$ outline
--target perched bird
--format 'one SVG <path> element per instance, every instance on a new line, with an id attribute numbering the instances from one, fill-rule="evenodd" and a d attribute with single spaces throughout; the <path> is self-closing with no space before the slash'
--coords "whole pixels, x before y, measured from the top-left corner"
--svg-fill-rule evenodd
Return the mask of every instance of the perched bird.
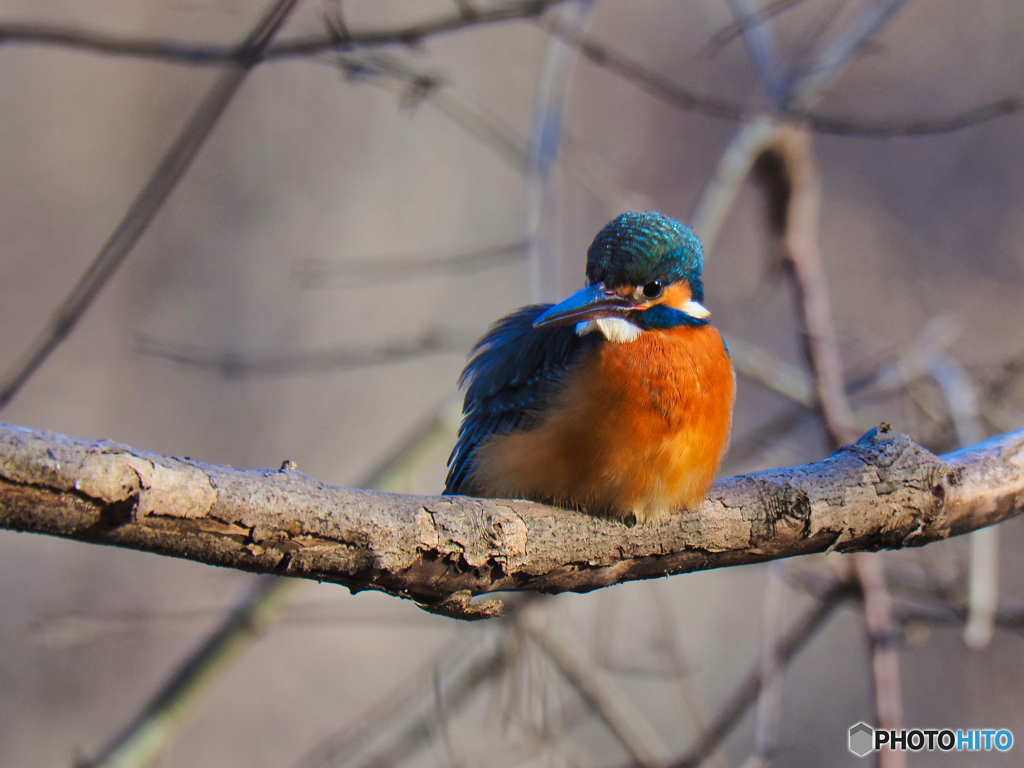
<path id="1" fill-rule="evenodd" d="M 703 305 L 701 243 L 689 228 L 657 212 L 624 213 L 602 229 L 588 250 L 586 287 L 556 305 L 529 305 L 498 321 L 477 344 L 459 383 L 467 387 L 458 441 L 451 455 L 445 493 L 535 500 L 632 522 L 656 524 L 684 508 L 696 509 L 711 486 L 729 441 L 736 381 L 727 349 Z"/>

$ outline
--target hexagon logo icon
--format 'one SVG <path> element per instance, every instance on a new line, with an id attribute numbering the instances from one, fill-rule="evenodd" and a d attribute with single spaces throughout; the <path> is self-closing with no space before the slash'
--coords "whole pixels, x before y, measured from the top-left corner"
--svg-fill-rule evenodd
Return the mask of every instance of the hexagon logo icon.
<path id="1" fill-rule="evenodd" d="M 860 757 L 864 757 L 873 751 L 873 729 L 862 721 L 850 727 L 848 746 L 850 752 Z"/>

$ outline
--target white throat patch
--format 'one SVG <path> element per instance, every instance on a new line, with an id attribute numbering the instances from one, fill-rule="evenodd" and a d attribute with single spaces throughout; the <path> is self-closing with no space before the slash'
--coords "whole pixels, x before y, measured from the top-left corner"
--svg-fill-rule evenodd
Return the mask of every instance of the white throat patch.
<path id="1" fill-rule="evenodd" d="M 626 319 L 610 317 L 612 318 L 600 318 L 581 322 L 576 324 L 576 333 L 580 336 L 593 332 L 600 332 L 607 340 L 617 343 L 633 342 L 642 334 L 642 329 Z"/>

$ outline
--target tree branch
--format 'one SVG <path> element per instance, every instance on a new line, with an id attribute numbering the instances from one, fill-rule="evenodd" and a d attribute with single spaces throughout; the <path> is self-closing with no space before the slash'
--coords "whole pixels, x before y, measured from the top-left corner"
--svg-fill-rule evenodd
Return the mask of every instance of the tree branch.
<path id="1" fill-rule="evenodd" d="M 754 167 L 765 188 L 770 232 L 778 258 L 786 266 L 795 291 L 795 302 L 804 341 L 805 355 L 815 383 L 822 417 L 830 443 L 835 447 L 854 440 L 856 427 L 852 408 L 846 393 L 827 283 L 817 234 L 820 203 L 820 186 L 810 134 L 785 127 L 778 132 L 775 142 L 758 157 Z M 861 553 L 855 556 L 855 568 L 862 590 L 866 625 L 871 643 L 878 727 L 888 730 L 898 730 L 902 721 L 902 703 L 898 656 L 890 641 L 893 634 L 892 603 L 885 584 L 884 565 L 877 555 Z M 903 768 L 906 759 L 903 753 L 884 748 L 879 755 L 880 768 Z"/>
<path id="2" fill-rule="evenodd" d="M 741 28 L 748 55 L 765 87 L 770 102 L 777 108 L 782 107 L 787 93 L 786 74 L 777 50 L 774 36 L 768 19 L 759 19 L 747 0 L 725 0 Z"/>
<path id="3" fill-rule="evenodd" d="M 659 768 L 668 762 L 668 749 L 655 729 L 611 675 L 607 674 L 591 656 L 584 644 L 567 628 L 554 626 L 550 615 L 542 606 L 534 605 L 517 612 L 518 625 L 526 635 L 538 643 L 553 663 L 604 723 L 640 768 Z"/>
<path id="4" fill-rule="evenodd" d="M 752 169 L 765 191 L 768 225 L 773 261 L 787 270 L 796 293 L 795 302 L 806 357 L 811 370 L 818 404 L 833 448 L 856 439 L 857 429 L 851 406 L 846 395 L 828 288 L 818 238 L 821 186 L 809 133 L 785 125 L 777 133 L 774 140 L 756 159 Z"/>
<path id="5" fill-rule="evenodd" d="M 184 661 L 140 712 L 92 759 L 77 762 L 76 768 L 134 768 L 151 764 L 178 730 L 183 718 L 207 691 L 209 686 L 234 662 L 238 654 L 245 649 L 272 624 L 283 605 L 292 582 L 284 579 L 267 579 L 258 583 L 249 597 L 233 610 L 216 630 Z"/>
<path id="6" fill-rule="evenodd" d="M 562 0 L 517 0 L 468 16 L 459 12 L 439 16 L 404 26 L 353 31 L 333 29 L 329 32 L 279 42 L 243 59 L 249 65 L 269 60 L 307 57 L 325 52 L 391 45 L 416 45 L 428 37 L 472 28 L 477 26 L 538 16 Z M 65 26 L 27 23 L 0 23 L 0 45 L 14 43 L 52 45 L 103 54 L 148 58 L 194 65 L 221 65 L 243 63 L 239 48 L 223 45 L 197 44 L 158 38 L 129 38 Z"/>
<path id="7" fill-rule="evenodd" d="M 522 259 L 529 244 L 524 239 L 516 242 L 480 248 L 458 254 L 440 257 L 427 257 L 416 255 L 401 257 L 383 257 L 339 260 L 309 259 L 298 262 L 293 269 L 293 274 L 306 288 L 319 288 L 327 286 L 357 287 L 369 284 L 378 285 L 383 283 L 402 282 L 450 274 L 458 275 L 503 265 Z"/>
<path id="8" fill-rule="evenodd" d="M 767 5 L 740 21 L 735 21 L 724 26 L 714 33 L 708 42 L 697 55 L 698 59 L 710 58 L 719 52 L 735 39 L 741 36 L 750 25 L 763 23 L 804 2 L 804 0 L 774 0 Z"/>
<path id="9" fill-rule="evenodd" d="M 299 0 L 275 0 L 235 51 L 230 64 L 219 76 L 105 243 L 69 292 L 52 312 L 49 320 L 15 362 L 0 378 L 0 409 L 9 402 L 38 368 L 70 333 L 95 298 L 124 261 L 186 171 L 253 67 L 261 57 Z M 5 38 L 0 30 L 0 42 Z"/>
<path id="10" fill-rule="evenodd" d="M 432 36 L 472 29 L 479 25 L 536 18 L 561 0 L 517 2 L 472 15 L 450 14 L 402 27 L 351 31 L 346 29 L 281 42 L 269 47 L 266 52 L 248 60 L 253 64 L 313 57 L 320 54 L 399 45 L 415 45 Z M 0 45 L 21 43 L 62 47 L 100 54 L 152 59 L 193 66 L 224 66 L 239 62 L 239 50 L 231 45 L 191 43 L 186 41 L 158 38 L 133 38 L 57 25 L 12 22 L 0 24 Z M 582 35 L 556 20 L 544 21 L 545 29 L 579 49 L 585 58 L 619 76 L 652 95 L 679 108 L 729 120 L 741 120 L 751 117 L 756 111 L 744 104 L 683 88 L 632 59 Z M 794 107 L 783 110 L 786 117 L 809 126 L 814 132 L 837 135 L 875 137 L 931 135 L 952 132 L 1020 111 L 1024 106 L 1021 98 L 1009 97 L 943 117 L 908 120 L 868 120 L 822 115 Z M 759 22 L 773 15 L 766 9 L 753 17 Z M 784 9 L 803 0 L 784 0 Z M 741 28 L 735 24 L 729 28 L 730 34 Z"/>
<path id="11" fill-rule="evenodd" d="M 763 666 L 758 661 L 736 688 L 712 723 L 683 757 L 673 763 L 671 768 L 696 768 L 712 755 L 719 745 L 733 729 L 772 679 L 765 679 Z M 846 598 L 850 597 L 853 591 L 847 583 L 836 583 L 814 604 L 805 610 L 772 647 L 770 652 L 779 670 L 784 669 Z"/>
<path id="12" fill-rule="evenodd" d="M 813 79 L 805 76 L 808 81 L 800 101 L 791 101 L 777 112 L 776 117 L 805 125 L 816 133 L 880 138 L 887 137 L 933 135 L 952 132 L 1019 112 L 1024 106 L 1021 98 L 1009 97 L 976 106 L 948 116 L 909 120 L 880 119 L 870 120 L 847 117 L 822 115 L 803 105 L 817 102 L 817 95 L 809 89 L 823 87 L 817 71 L 812 69 Z M 592 63 L 620 77 L 641 90 L 677 108 L 696 112 L 711 117 L 736 121 L 753 119 L 757 113 L 756 108 L 743 103 L 686 89 L 637 61 L 552 19 L 547 19 L 540 23 L 552 34 L 577 47 L 582 55 Z M 829 77 L 839 74 L 830 58 Z M 837 53 L 830 49 L 827 53 L 833 58 Z"/>
<path id="13" fill-rule="evenodd" d="M 8 22 L 0 25 L 0 46 L 16 43 L 54 46 L 80 50 L 92 53 L 150 59 L 196 65 L 222 65 L 235 61 L 236 48 L 229 45 L 205 45 L 158 38 L 132 38 L 66 26 L 32 23 Z"/>
<path id="14" fill-rule="evenodd" d="M 467 601 L 471 594 L 515 590 L 583 592 L 620 582 L 826 551 L 854 551 L 922 545 L 1000 522 L 1024 510 L 1024 429 L 943 457 L 936 457 L 903 436 L 884 440 L 878 431 L 814 464 L 720 480 L 700 510 L 678 514 L 662 526 L 629 528 L 619 523 L 530 502 L 456 497 L 420 497 L 346 489 L 324 484 L 290 469 L 244 471 L 139 451 L 111 442 L 87 442 L 13 426 L 0 426 L 0 526 L 187 558 L 204 563 L 340 583 L 354 590 L 376 589 L 416 601 L 439 612 L 461 616 L 478 608 Z"/>
<path id="15" fill-rule="evenodd" d="M 339 53 L 331 64 L 339 68 L 350 82 L 366 82 L 396 93 L 403 108 L 415 108 L 424 103 L 429 104 L 469 134 L 490 148 L 513 169 L 524 174 L 528 172 L 529 161 L 525 138 L 519 135 L 515 128 L 485 108 L 473 103 L 463 95 L 457 95 L 447 79 L 439 75 L 408 64 L 396 56 L 374 52 L 350 54 Z"/>
<path id="16" fill-rule="evenodd" d="M 560 281 L 558 254 L 551 241 L 551 228 L 558 209 L 552 203 L 550 186 L 552 169 L 557 158 L 562 135 L 564 103 L 576 50 L 555 35 L 550 37 L 542 63 L 534 96 L 526 173 L 526 231 L 528 243 L 527 256 L 530 301 L 534 303 L 559 300 Z M 594 4 L 592 0 L 573 0 L 554 13 L 562 25 L 575 29 L 583 25 Z"/>
<path id="17" fill-rule="evenodd" d="M 872 659 L 872 675 L 876 706 L 877 727 L 886 730 L 896 730 L 901 729 L 903 708 L 899 659 L 895 645 L 895 627 L 892 612 L 892 600 L 886 585 L 884 566 L 877 554 L 860 553 L 854 559 L 855 570 L 862 589 L 865 621 Z M 906 764 L 905 754 L 886 747 L 879 752 L 878 768 L 904 768 Z"/>
<path id="18" fill-rule="evenodd" d="M 740 128 L 721 157 L 716 171 L 700 200 L 692 218 L 692 226 L 704 244 L 705 254 L 712 248 L 743 182 L 747 177 L 754 162 L 763 151 L 772 144 L 783 125 L 777 114 L 763 114 L 750 120 Z M 822 98 L 824 91 L 841 72 L 847 61 L 885 22 L 905 0 L 884 0 L 881 4 L 868 6 L 817 58 L 806 73 L 791 81 L 785 97 L 776 109 L 806 110 L 812 107 Z"/>
<path id="19" fill-rule="evenodd" d="M 186 171 L 252 68 L 270 55 L 271 42 L 299 0 L 276 0 L 256 26 L 223 62 L 225 68 L 112 233 L 69 292 L 55 308 L 47 322 L 13 364 L 0 378 L 0 408 L 6 405 L 72 330 L 96 297 L 124 261 Z M 496 8 L 469 18 L 459 14 L 445 16 L 399 29 L 368 31 L 343 37 L 337 28 L 326 38 L 299 40 L 278 49 L 284 55 L 312 55 L 322 50 L 350 48 L 362 41 L 370 46 L 391 43 L 415 44 L 427 36 L 485 23 L 538 15 L 559 0 L 524 0 Z M 0 42 L 22 39 L 8 27 L 0 26 Z M 76 36 L 65 29 L 57 36 L 68 45 Z M 155 50 L 154 41 L 145 41 L 142 46 L 128 46 L 134 50 Z M 46 36 L 37 30 L 31 40 L 40 41 Z M 105 52 L 112 52 L 111 40 L 105 42 Z M 202 61 L 212 61 L 207 55 Z"/>
<path id="20" fill-rule="evenodd" d="M 464 353 L 471 349 L 474 340 L 471 336 L 435 330 L 429 330 L 416 338 L 388 341 L 380 345 L 344 346 L 307 350 L 287 350 L 279 352 L 255 353 L 210 350 L 192 345 L 141 338 L 136 346 L 138 352 L 170 361 L 188 367 L 206 371 L 214 371 L 227 378 L 244 378 L 320 374 L 402 362 L 430 355 L 448 352 Z"/>

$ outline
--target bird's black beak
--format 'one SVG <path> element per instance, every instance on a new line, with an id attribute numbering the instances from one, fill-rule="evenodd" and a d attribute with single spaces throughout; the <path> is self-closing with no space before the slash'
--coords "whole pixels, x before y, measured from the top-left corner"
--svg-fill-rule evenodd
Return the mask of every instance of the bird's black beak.
<path id="1" fill-rule="evenodd" d="M 592 319 L 611 317 L 623 317 L 629 312 L 640 307 L 632 300 L 606 288 L 602 282 L 578 291 L 559 303 L 551 307 L 533 321 L 533 327 L 539 327 L 571 324 Z"/>

